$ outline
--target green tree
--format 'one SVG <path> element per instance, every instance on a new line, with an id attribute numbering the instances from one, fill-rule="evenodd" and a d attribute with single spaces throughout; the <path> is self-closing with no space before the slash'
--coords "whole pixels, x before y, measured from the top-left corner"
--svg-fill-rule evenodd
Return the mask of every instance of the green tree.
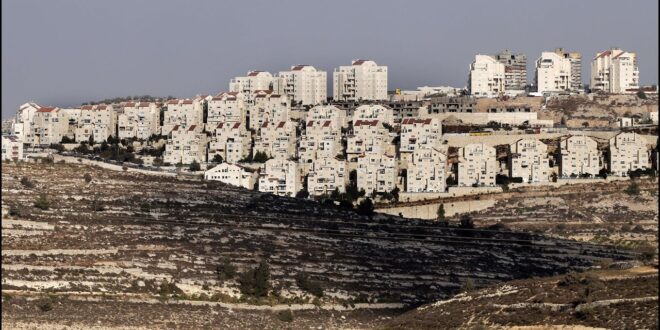
<path id="1" fill-rule="evenodd" d="M 308 190 L 302 189 L 301 190 L 297 192 L 295 197 L 298 198 L 308 198 L 309 196 Z"/>
<path id="2" fill-rule="evenodd" d="M 47 197 L 43 192 L 35 201 L 34 204 L 34 206 L 42 210 L 48 210 L 50 206 L 50 203 Z"/>
<path id="3" fill-rule="evenodd" d="M 444 204 L 440 204 L 438 207 L 437 212 L 437 220 L 440 221 L 445 221 L 445 213 Z"/>
<path id="4" fill-rule="evenodd" d="M 370 217 L 373 215 L 374 211 L 374 205 L 371 199 L 369 198 L 365 198 L 367 199 L 362 200 L 358 205 L 356 212 L 361 215 L 365 215 Z"/>
<path id="5" fill-rule="evenodd" d="M 201 167 L 199 163 L 195 160 L 192 160 L 194 161 L 190 164 L 189 169 L 191 172 L 200 171 L 201 169 Z"/>
<path id="6" fill-rule="evenodd" d="M 222 163 L 223 161 L 223 159 L 221 155 L 217 154 L 213 156 L 212 162 L 217 163 Z"/>
<path id="7" fill-rule="evenodd" d="M 268 295 L 268 292 L 271 286 L 270 281 L 270 272 L 268 264 L 266 261 L 261 261 L 258 266 L 243 273 L 239 279 L 239 287 L 241 292 L 246 295 L 257 297 L 264 297 Z"/>
<path id="8" fill-rule="evenodd" d="M 641 191 L 639 186 L 636 180 L 632 179 L 631 180 L 629 186 L 625 189 L 625 193 L 635 196 L 640 194 Z"/>
<path id="9" fill-rule="evenodd" d="M 474 224 L 473 220 L 471 216 L 467 214 L 465 214 L 460 217 L 460 228 L 470 229 L 474 228 Z"/>

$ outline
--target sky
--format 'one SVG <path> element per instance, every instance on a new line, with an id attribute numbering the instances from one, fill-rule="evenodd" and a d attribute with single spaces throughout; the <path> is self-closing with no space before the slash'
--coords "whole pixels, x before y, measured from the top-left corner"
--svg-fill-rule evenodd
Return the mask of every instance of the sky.
<path id="1" fill-rule="evenodd" d="M 590 61 L 597 52 L 613 47 L 637 52 L 641 84 L 656 84 L 658 80 L 658 0 L 640 0 L 624 2 L 619 0 L 543 1 L 516 0 L 480 1 L 315 1 L 311 0 L 289 1 L 123 0 L 101 1 L 79 0 L 2 0 L 2 119 L 14 115 L 20 104 L 30 101 L 59 107 L 76 106 L 83 102 L 130 95 L 193 97 L 198 94 L 214 94 L 228 89 L 229 80 L 250 70 L 283 71 L 296 64 L 310 64 L 327 71 L 330 86 L 333 68 L 349 64 L 354 59 L 372 59 L 389 69 L 389 88 L 415 89 L 420 86 L 447 86 L 462 87 L 466 85 L 469 65 L 477 54 L 494 54 L 505 48 L 528 55 L 528 81 L 532 82 L 534 62 L 542 52 L 559 47 L 583 53 L 583 81 L 588 84 Z"/>

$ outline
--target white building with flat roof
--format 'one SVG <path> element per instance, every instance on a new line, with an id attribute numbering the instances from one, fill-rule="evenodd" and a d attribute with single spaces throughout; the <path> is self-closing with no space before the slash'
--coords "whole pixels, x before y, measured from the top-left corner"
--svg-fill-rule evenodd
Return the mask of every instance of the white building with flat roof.
<path id="1" fill-rule="evenodd" d="M 475 143 L 464 146 L 458 149 L 458 186 L 495 186 L 495 179 L 498 166 L 496 158 L 496 149 L 483 143 Z"/>
<path id="2" fill-rule="evenodd" d="M 174 126 L 178 126 L 182 129 L 186 129 L 193 125 L 203 127 L 203 120 L 204 106 L 206 101 L 203 97 L 198 97 L 193 100 L 189 99 L 178 99 L 170 100 L 166 103 L 166 107 L 164 114 L 163 124 L 161 134 L 164 135 L 168 135 Z"/>
<path id="3" fill-rule="evenodd" d="M 31 140 L 31 135 L 33 132 L 34 114 L 42 107 L 37 104 L 32 102 L 28 102 L 21 105 L 17 113 L 13 124 L 12 125 L 12 134 L 25 143 L 29 143 Z"/>
<path id="4" fill-rule="evenodd" d="M 508 160 L 509 178 L 521 177 L 523 182 L 528 183 L 548 182 L 550 174 L 549 164 L 549 160 L 547 152 L 547 145 L 536 139 L 521 139 L 509 145 L 510 150 Z"/>
<path id="5" fill-rule="evenodd" d="M 388 129 L 383 126 L 383 122 L 377 119 L 369 120 L 358 119 L 353 122 L 353 133 L 347 136 L 346 154 L 349 161 L 354 161 L 361 155 L 368 153 L 373 153 L 384 154 L 387 150 L 391 141 Z"/>
<path id="6" fill-rule="evenodd" d="M 2 150 L 2 161 L 9 160 L 20 160 L 24 159 L 23 156 L 23 143 L 17 136 L 9 135 L 7 136 L 2 136 L 1 148 Z"/>
<path id="7" fill-rule="evenodd" d="M 477 54 L 474 61 L 469 68 L 470 71 L 468 85 L 470 94 L 476 97 L 496 97 L 505 92 L 505 65 L 496 60 L 494 56 Z"/>
<path id="8" fill-rule="evenodd" d="M 293 104 L 308 105 L 317 105 L 326 102 L 327 98 L 327 72 L 319 70 L 312 66 L 304 65 L 296 65 L 292 66 L 290 71 L 281 71 L 273 81 L 273 90 L 278 94 L 287 95 Z"/>
<path id="9" fill-rule="evenodd" d="M 308 120 L 329 120 L 333 122 L 340 127 L 344 127 L 344 128 L 348 126 L 348 120 L 346 110 L 337 107 L 332 105 L 319 105 L 311 108 L 308 112 L 306 118 Z"/>
<path id="10" fill-rule="evenodd" d="M 572 89 L 572 67 L 571 60 L 560 55 L 554 52 L 543 52 L 536 62 L 536 72 L 535 79 L 538 92 L 542 93 L 549 92 L 557 92 L 568 91 Z"/>
<path id="11" fill-rule="evenodd" d="M 627 176 L 629 171 L 634 171 L 638 169 L 646 169 L 651 167 L 649 160 L 649 153 L 646 145 L 646 141 L 644 137 L 636 133 L 632 133 L 622 132 L 609 139 L 609 153 L 610 157 L 608 167 L 611 174 L 617 176 Z"/>
<path id="12" fill-rule="evenodd" d="M 222 163 L 204 172 L 204 180 L 214 181 L 218 181 L 235 186 L 246 188 L 246 189 L 253 190 L 258 178 L 258 173 L 255 171 L 238 164 Z"/>
<path id="13" fill-rule="evenodd" d="M 26 142 L 34 146 L 41 146 L 60 143 L 65 135 L 66 136 L 68 129 L 68 119 L 64 113 L 60 108 L 52 107 L 40 107 L 35 113 L 33 118 L 32 131 Z"/>
<path id="14" fill-rule="evenodd" d="M 298 164 L 294 161 L 281 158 L 275 158 L 267 161 L 263 164 L 259 178 L 259 191 L 271 193 L 276 195 L 293 197 L 302 189 L 301 181 L 301 177 Z"/>
<path id="15" fill-rule="evenodd" d="M 376 153 L 367 153 L 358 157 L 356 175 L 357 173 L 357 186 L 359 190 L 364 190 L 367 196 L 372 196 L 374 192 L 379 193 L 391 192 L 396 186 L 398 175 L 398 164 L 396 158 L 391 155 Z"/>
<path id="16" fill-rule="evenodd" d="M 91 138 L 96 142 L 106 141 L 109 137 L 117 135 L 116 130 L 118 115 L 109 105 L 102 104 L 98 105 L 85 105 L 80 108 L 80 114 L 77 120 L 77 126 L 75 130 L 75 140 L 78 142 L 87 141 Z"/>
<path id="17" fill-rule="evenodd" d="M 287 96 L 278 94 L 271 91 L 259 91 L 255 93 L 253 104 L 247 106 L 248 110 L 249 122 L 248 128 L 255 130 L 257 130 L 265 123 L 270 123 L 270 124 L 289 121 L 290 116 L 291 106 Z"/>
<path id="18" fill-rule="evenodd" d="M 440 119 L 436 118 L 405 118 L 401 120 L 400 141 L 400 153 L 412 153 L 418 148 L 426 147 L 431 148 L 439 146 L 442 140 L 442 123 Z M 405 158 L 402 154 L 401 159 Z"/>
<path id="19" fill-rule="evenodd" d="M 247 103 L 252 103 L 252 97 L 257 90 L 272 90 L 274 77 L 271 73 L 263 71 L 249 71 L 246 76 L 232 78 L 229 85 L 229 92 L 242 93 L 245 97 Z"/>
<path id="20" fill-rule="evenodd" d="M 325 194 L 329 194 L 336 190 L 340 193 L 344 193 L 346 190 L 345 188 L 348 176 L 346 162 L 332 157 L 323 157 L 313 161 L 307 176 L 307 187 L 308 191 L 311 196 L 320 196 Z"/>
<path id="21" fill-rule="evenodd" d="M 595 176 L 599 174 L 600 168 L 599 159 L 600 155 L 596 141 L 590 137 L 582 135 L 573 135 L 575 136 L 565 137 L 560 142 L 560 147 L 559 172 L 561 177 L 579 176 L 585 174 Z"/>
<path id="22" fill-rule="evenodd" d="M 380 66 L 371 60 L 354 60 L 350 66 L 341 66 L 335 69 L 333 75 L 333 99 L 336 101 L 353 101 L 376 100 L 387 100 L 388 82 L 388 71 L 387 66 Z"/>
<path id="23" fill-rule="evenodd" d="M 361 105 L 356 108 L 353 113 L 352 120 L 354 122 L 358 120 L 377 120 L 390 126 L 394 124 L 394 119 L 393 110 L 389 107 L 381 105 L 375 104 L 364 104 L 366 105 Z"/>
<path id="24" fill-rule="evenodd" d="M 591 81 L 590 88 L 595 91 L 599 90 L 610 93 L 635 93 L 639 88 L 639 72 L 636 53 L 622 50 L 618 48 L 615 48 L 598 53 L 591 63 Z"/>
<path id="25" fill-rule="evenodd" d="M 408 168 L 406 174 L 406 192 L 444 192 L 446 189 L 446 176 L 447 156 L 436 147 L 424 146 L 414 150 L 412 153 L 412 159 L 408 164 Z"/>

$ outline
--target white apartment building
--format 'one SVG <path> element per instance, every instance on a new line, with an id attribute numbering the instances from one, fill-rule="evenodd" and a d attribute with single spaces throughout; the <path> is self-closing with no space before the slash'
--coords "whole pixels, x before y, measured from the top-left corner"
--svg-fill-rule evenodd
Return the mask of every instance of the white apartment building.
<path id="1" fill-rule="evenodd" d="M 571 64 L 571 90 L 576 91 L 583 89 L 582 80 L 582 54 L 578 52 L 568 52 L 561 48 L 556 48 L 555 53 L 564 58 L 569 60 Z"/>
<path id="2" fill-rule="evenodd" d="M 67 123 L 67 127 L 64 135 L 69 138 L 74 139 L 76 133 L 79 126 L 79 121 L 81 120 L 82 110 L 79 108 L 60 108 L 60 116 L 61 120 Z M 75 140 L 79 143 L 81 141 Z"/>
<path id="3" fill-rule="evenodd" d="M 520 177 L 526 183 L 531 183 L 548 182 L 550 173 L 548 156 L 547 151 L 547 145 L 540 141 L 535 139 L 521 139 L 509 145 L 510 150 L 508 160 L 509 178 Z"/>
<path id="4" fill-rule="evenodd" d="M 349 161 L 353 161 L 357 160 L 358 156 L 368 153 L 374 153 L 383 154 L 386 152 L 390 142 L 388 129 L 384 127 L 382 122 L 377 119 L 369 120 L 358 119 L 353 122 L 353 132 L 347 138 L 346 154 Z"/>
<path id="5" fill-rule="evenodd" d="M 2 136 L 1 146 L 2 152 L 2 161 L 9 160 L 23 160 L 23 142 L 16 136 L 10 135 L 8 136 Z"/>
<path id="6" fill-rule="evenodd" d="M 259 191 L 271 193 L 276 195 L 293 197 L 302 189 L 301 178 L 298 164 L 294 161 L 281 158 L 275 158 L 266 161 L 262 167 L 259 179 Z"/>
<path id="7" fill-rule="evenodd" d="M 308 105 L 317 105 L 327 101 L 327 72 L 319 70 L 310 65 L 296 65 L 291 67 L 290 71 L 281 71 L 273 81 L 273 90 L 278 94 L 287 95 L 293 104 Z"/>
<path id="8" fill-rule="evenodd" d="M 186 129 L 194 125 L 203 128 L 203 118 L 204 106 L 206 101 L 203 97 L 198 97 L 193 100 L 189 99 L 179 99 L 171 100 L 166 103 L 166 109 L 164 112 L 164 117 L 161 135 L 168 135 L 174 127 L 178 125 L 180 129 Z"/>
<path id="9" fill-rule="evenodd" d="M 213 131 L 208 150 L 208 160 L 212 161 L 216 155 L 220 156 L 224 162 L 232 163 L 236 163 L 250 154 L 251 142 L 251 133 L 245 128 L 245 124 L 241 122 L 221 122 L 216 125 Z"/>
<path id="10" fill-rule="evenodd" d="M 505 92 L 505 65 L 496 60 L 493 56 L 479 54 L 475 56 L 475 60 L 469 67 L 470 71 L 468 85 L 470 94 L 477 97 L 496 97 Z"/>
<path id="11" fill-rule="evenodd" d="M 206 162 L 207 150 L 207 136 L 201 125 L 192 125 L 187 128 L 178 125 L 173 127 L 168 136 L 163 157 L 163 162 L 170 164 L 190 164 L 194 162 L 202 163 Z"/>
<path id="12" fill-rule="evenodd" d="M 106 141 L 109 137 L 117 135 L 116 130 L 118 115 L 110 106 L 103 104 L 98 105 L 88 105 L 82 106 L 75 131 L 75 140 L 79 142 L 83 141 L 87 141 L 91 138 L 96 142 Z"/>
<path id="13" fill-rule="evenodd" d="M 475 143 L 464 146 L 458 149 L 458 186 L 495 186 L 495 179 L 498 166 L 496 158 L 496 149 L 483 143 Z"/>
<path id="14" fill-rule="evenodd" d="M 357 185 L 359 190 L 364 190 L 367 196 L 372 196 L 374 192 L 383 193 L 392 191 L 396 186 L 398 175 L 398 164 L 395 156 L 377 153 L 367 153 L 358 157 L 357 165 Z"/>
<path id="15" fill-rule="evenodd" d="M 333 122 L 340 127 L 348 127 L 348 119 L 346 114 L 346 110 L 337 107 L 332 105 L 319 105 L 312 108 L 308 111 L 306 119 L 309 120 L 329 120 Z"/>
<path id="16" fill-rule="evenodd" d="M 600 53 L 592 60 L 591 67 L 591 83 L 590 88 L 593 90 L 599 90 L 610 93 L 634 93 L 639 87 L 639 70 L 637 64 L 637 60 L 636 53 L 622 50 L 618 48 L 614 48 Z"/>
<path id="17" fill-rule="evenodd" d="M 305 130 L 299 141 L 298 152 L 298 157 L 301 162 L 306 163 L 310 163 L 314 160 L 321 158 L 328 157 L 332 158 L 338 155 L 343 154 L 341 140 L 342 136 L 340 118 L 334 115 L 335 111 L 329 111 L 325 113 L 329 119 L 310 119 L 309 116 L 305 126 Z"/>
<path id="18" fill-rule="evenodd" d="M 239 164 L 222 163 L 206 171 L 204 175 L 204 180 L 215 181 L 219 181 L 223 183 L 245 188 L 251 190 L 253 190 L 258 178 L 258 173 Z"/>
<path id="19" fill-rule="evenodd" d="M 286 158 L 295 157 L 296 153 L 297 134 L 295 122 L 289 121 L 282 121 L 274 123 L 271 123 L 267 121 L 262 124 L 255 138 L 254 149 L 254 153 L 262 152 L 272 158 L 281 157 Z"/>
<path id="20" fill-rule="evenodd" d="M 311 196 L 320 196 L 325 194 L 329 194 L 336 190 L 340 193 L 344 193 L 348 174 L 345 161 L 337 159 L 333 157 L 325 157 L 314 160 L 308 173 L 307 178 L 307 187 L 308 191 Z"/>
<path id="21" fill-rule="evenodd" d="M 571 90 L 573 84 L 571 71 L 572 67 L 571 60 L 560 55 L 554 52 L 543 52 L 536 62 L 536 74 L 535 79 L 538 93 L 551 92 L 558 92 Z"/>
<path id="22" fill-rule="evenodd" d="M 249 125 L 248 126 L 250 129 L 257 130 L 265 123 L 270 123 L 270 124 L 289 121 L 290 116 L 291 106 L 287 96 L 276 94 L 271 91 L 258 91 L 253 98 L 254 102 L 248 106 Z"/>
<path id="23" fill-rule="evenodd" d="M 418 148 L 431 148 L 439 146 L 441 142 L 442 129 L 441 120 L 437 118 L 405 118 L 401 120 L 400 143 L 400 148 L 401 158 L 404 159 L 404 154 L 409 154 L 413 152 Z"/>
<path id="24" fill-rule="evenodd" d="M 425 145 L 415 149 L 412 153 L 412 161 L 408 163 L 406 182 L 406 192 L 444 192 L 446 189 L 446 174 L 447 156 L 437 148 Z"/>
<path id="25" fill-rule="evenodd" d="M 154 102 L 128 102 L 124 104 L 123 113 L 118 115 L 118 137 L 121 139 L 134 138 L 146 140 L 154 134 L 159 135 L 160 133 L 160 110 Z"/>
<path id="26" fill-rule="evenodd" d="M 229 87 L 229 92 L 242 93 L 246 98 L 246 103 L 252 103 L 252 97 L 257 90 L 272 90 L 273 81 L 274 79 L 271 73 L 263 71 L 249 71 L 246 76 L 233 78 L 230 82 Z"/>
<path id="27" fill-rule="evenodd" d="M 228 122 L 239 122 L 246 123 L 247 107 L 244 94 L 239 92 L 223 92 L 211 98 L 208 102 L 207 121 L 207 131 L 212 131 L 219 123 Z"/>
<path id="28" fill-rule="evenodd" d="M 20 106 L 14 121 L 12 125 L 12 134 L 25 143 L 29 143 L 31 140 L 31 135 L 33 131 L 34 116 L 37 111 L 42 107 L 38 104 L 29 102 L 30 103 L 25 103 Z"/>
<path id="29" fill-rule="evenodd" d="M 388 77 L 387 76 L 387 66 L 378 66 L 373 60 L 353 60 L 351 66 L 341 66 L 335 69 L 333 75 L 333 99 L 337 101 L 385 100 L 387 100 Z"/>
<path id="30" fill-rule="evenodd" d="M 610 155 L 609 164 L 609 170 L 612 175 L 619 176 L 627 176 L 629 171 L 633 171 L 639 169 L 646 169 L 651 167 L 649 160 L 649 155 L 645 138 L 637 133 L 620 133 L 609 139 L 609 151 Z"/>
<path id="31" fill-rule="evenodd" d="M 599 162 L 599 153 L 596 141 L 589 137 L 582 135 L 577 135 L 563 138 L 560 143 L 560 147 L 559 172 L 561 177 L 578 176 L 584 174 L 588 174 L 595 176 L 599 174 L 600 167 Z"/>
<path id="32" fill-rule="evenodd" d="M 393 110 L 389 107 L 384 106 L 380 105 L 369 104 L 365 105 L 362 105 L 355 108 L 352 118 L 353 123 L 358 120 L 378 120 L 382 123 L 392 126 L 394 123 L 394 119 Z"/>
<path id="33" fill-rule="evenodd" d="M 68 119 L 60 108 L 48 107 L 40 107 L 35 113 L 33 118 L 32 131 L 26 142 L 31 144 L 34 146 L 56 144 L 61 142 L 68 130 Z"/>

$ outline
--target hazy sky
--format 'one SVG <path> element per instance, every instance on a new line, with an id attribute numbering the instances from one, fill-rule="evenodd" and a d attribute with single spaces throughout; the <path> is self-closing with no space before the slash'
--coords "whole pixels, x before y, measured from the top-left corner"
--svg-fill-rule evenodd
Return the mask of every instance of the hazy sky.
<path id="1" fill-rule="evenodd" d="M 620 1 L 607 0 L 557 1 L 504 0 L 492 1 L 205 1 L 178 1 L 2 0 L 2 118 L 13 115 L 20 104 L 31 100 L 46 105 L 69 106 L 88 101 L 120 96 L 149 94 L 159 96 L 191 97 L 199 93 L 215 93 L 228 89 L 229 79 L 253 69 L 274 72 L 287 69 L 294 64 L 311 64 L 328 72 L 329 82 L 334 67 L 350 64 L 351 59 L 369 58 L 389 67 L 389 89 L 444 85 L 462 87 L 466 85 L 469 65 L 477 53 L 493 54 L 504 48 L 528 54 L 528 81 L 533 79 L 533 63 L 543 50 L 550 51 L 559 46 L 583 53 L 583 77 L 587 83 L 590 59 L 598 52 L 613 46 L 637 52 L 642 85 L 658 82 L 658 0 Z"/>

